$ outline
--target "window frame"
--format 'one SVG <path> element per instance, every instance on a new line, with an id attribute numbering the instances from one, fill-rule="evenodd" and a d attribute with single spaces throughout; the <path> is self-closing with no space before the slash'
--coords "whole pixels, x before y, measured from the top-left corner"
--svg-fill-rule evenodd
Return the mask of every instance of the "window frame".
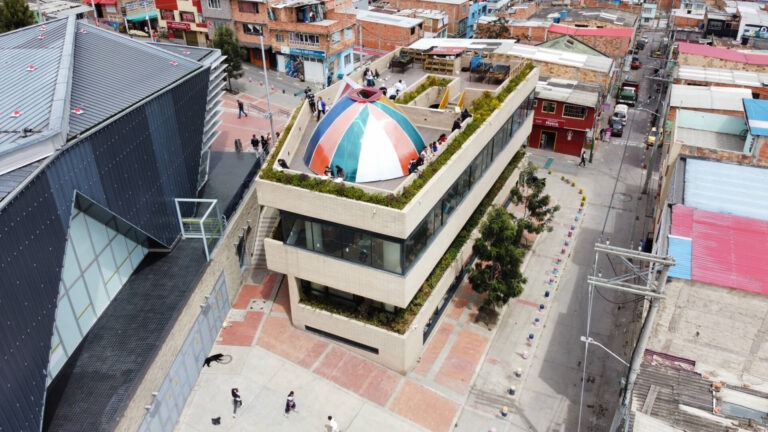
<path id="1" fill-rule="evenodd" d="M 553 101 L 542 101 L 541 108 L 541 112 L 543 113 L 552 114 L 556 114 L 557 110 L 557 102 Z M 550 105 L 552 107 L 551 111 L 547 109 Z"/>
<path id="2" fill-rule="evenodd" d="M 582 120 L 587 119 L 588 111 L 587 107 L 577 105 L 569 104 L 564 104 L 563 106 L 562 117 L 575 119 Z M 579 109 L 584 114 L 581 116 L 568 115 L 566 112 L 568 108 L 575 109 Z"/>

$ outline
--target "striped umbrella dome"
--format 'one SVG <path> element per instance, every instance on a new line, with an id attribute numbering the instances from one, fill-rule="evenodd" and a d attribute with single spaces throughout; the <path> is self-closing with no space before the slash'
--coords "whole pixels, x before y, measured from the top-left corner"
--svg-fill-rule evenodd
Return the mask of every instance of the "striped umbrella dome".
<path id="1" fill-rule="evenodd" d="M 408 165 L 412 159 L 416 159 L 425 146 L 423 139 L 415 127 L 402 112 L 377 89 L 369 88 L 359 88 L 351 91 L 340 98 L 320 121 L 310 139 L 304 157 L 304 162 L 314 173 L 323 174 L 329 165 L 335 173 L 337 166 L 343 168 L 345 181 L 353 182 L 368 182 L 392 179 L 408 175 Z"/>

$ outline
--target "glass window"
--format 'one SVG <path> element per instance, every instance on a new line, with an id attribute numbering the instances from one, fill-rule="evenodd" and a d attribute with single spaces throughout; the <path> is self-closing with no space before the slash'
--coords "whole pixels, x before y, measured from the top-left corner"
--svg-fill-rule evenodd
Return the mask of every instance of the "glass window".
<path id="1" fill-rule="evenodd" d="M 341 31 L 338 31 L 331 34 L 331 39 L 332 43 L 336 43 L 341 42 Z"/>
<path id="2" fill-rule="evenodd" d="M 544 101 L 542 104 L 542 112 L 545 113 L 555 113 L 556 111 L 556 106 L 557 106 L 556 102 L 548 101 Z"/>
<path id="3" fill-rule="evenodd" d="M 193 12 L 189 12 L 181 11 L 180 14 L 181 21 L 194 23 L 195 21 L 195 15 Z"/>
<path id="4" fill-rule="evenodd" d="M 353 28 L 351 27 L 344 29 L 344 38 L 345 40 L 349 40 L 354 38 L 353 33 Z"/>
<path id="5" fill-rule="evenodd" d="M 221 1 L 219 0 L 208 0 L 208 7 L 212 9 L 221 9 Z"/>
<path id="6" fill-rule="evenodd" d="M 261 35 L 261 26 L 257 24 L 245 23 L 242 24 L 243 28 L 243 32 L 246 34 L 251 35 Z M 258 3 L 244 2 L 238 2 L 239 5 L 246 4 L 256 4 Z"/>
<path id="7" fill-rule="evenodd" d="M 322 224 L 321 229 L 322 236 L 321 251 L 329 255 L 334 256 L 341 257 L 342 247 L 342 243 L 341 243 L 343 232 L 344 230 L 334 225 Z M 317 238 L 315 238 L 316 246 L 317 244 Z"/>
<path id="8" fill-rule="evenodd" d="M 282 33 L 276 33 L 275 36 L 275 41 L 279 43 L 285 42 L 284 41 L 284 34 Z"/>
<path id="9" fill-rule="evenodd" d="M 563 110 L 563 116 L 571 118 L 583 119 L 587 116 L 587 111 L 586 107 L 565 104 Z"/>

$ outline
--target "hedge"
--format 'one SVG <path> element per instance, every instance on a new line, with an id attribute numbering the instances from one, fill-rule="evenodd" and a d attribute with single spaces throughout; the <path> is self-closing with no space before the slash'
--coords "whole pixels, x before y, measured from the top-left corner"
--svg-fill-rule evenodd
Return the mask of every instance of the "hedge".
<path id="1" fill-rule="evenodd" d="M 450 83 L 452 79 L 444 78 L 440 78 L 430 75 L 415 89 L 411 91 L 403 93 L 395 102 L 399 104 L 406 105 L 415 99 L 431 87 L 435 87 L 446 88 Z"/>
<path id="2" fill-rule="evenodd" d="M 493 96 L 490 92 L 485 92 L 473 102 L 470 110 L 473 115 L 471 122 L 455 137 L 433 162 L 426 166 L 423 173 L 397 195 L 391 194 L 385 195 L 377 193 L 370 193 L 347 183 L 338 183 L 305 174 L 293 174 L 275 169 L 274 164 L 297 117 L 299 109 L 295 110 L 294 114 L 282 133 L 274 150 L 267 163 L 261 170 L 259 175 L 261 179 L 323 193 L 397 209 L 403 209 L 420 190 L 450 159 L 517 87 L 528 75 L 535 68 L 531 62 L 525 64 L 520 73 L 510 80 L 497 96 Z"/>

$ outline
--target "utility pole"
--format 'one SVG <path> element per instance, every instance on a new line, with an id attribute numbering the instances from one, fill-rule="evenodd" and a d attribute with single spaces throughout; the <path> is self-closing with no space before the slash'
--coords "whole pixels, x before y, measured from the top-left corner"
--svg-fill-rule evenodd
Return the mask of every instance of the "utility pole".
<path id="1" fill-rule="evenodd" d="M 661 257 L 654 254 L 612 246 L 607 243 L 597 243 L 595 247 L 595 264 L 593 268 L 593 275 L 588 277 L 588 282 L 590 291 L 587 322 L 587 330 L 582 377 L 582 391 L 580 402 L 578 431 L 581 427 L 584 378 L 587 366 L 587 351 L 590 337 L 589 332 L 590 328 L 592 293 L 596 288 L 603 288 L 612 289 L 649 298 L 651 304 L 633 353 L 619 407 L 614 418 L 610 431 L 616 431 L 621 421 L 627 419 L 629 410 L 629 403 L 633 389 L 652 330 L 657 312 L 661 301 L 664 297 L 664 289 L 670 268 L 675 265 L 675 260 L 671 256 Z M 622 262 L 627 270 L 610 278 L 602 278 L 602 272 L 598 270 L 597 261 L 602 253 L 611 263 L 611 258 L 617 259 Z"/>

